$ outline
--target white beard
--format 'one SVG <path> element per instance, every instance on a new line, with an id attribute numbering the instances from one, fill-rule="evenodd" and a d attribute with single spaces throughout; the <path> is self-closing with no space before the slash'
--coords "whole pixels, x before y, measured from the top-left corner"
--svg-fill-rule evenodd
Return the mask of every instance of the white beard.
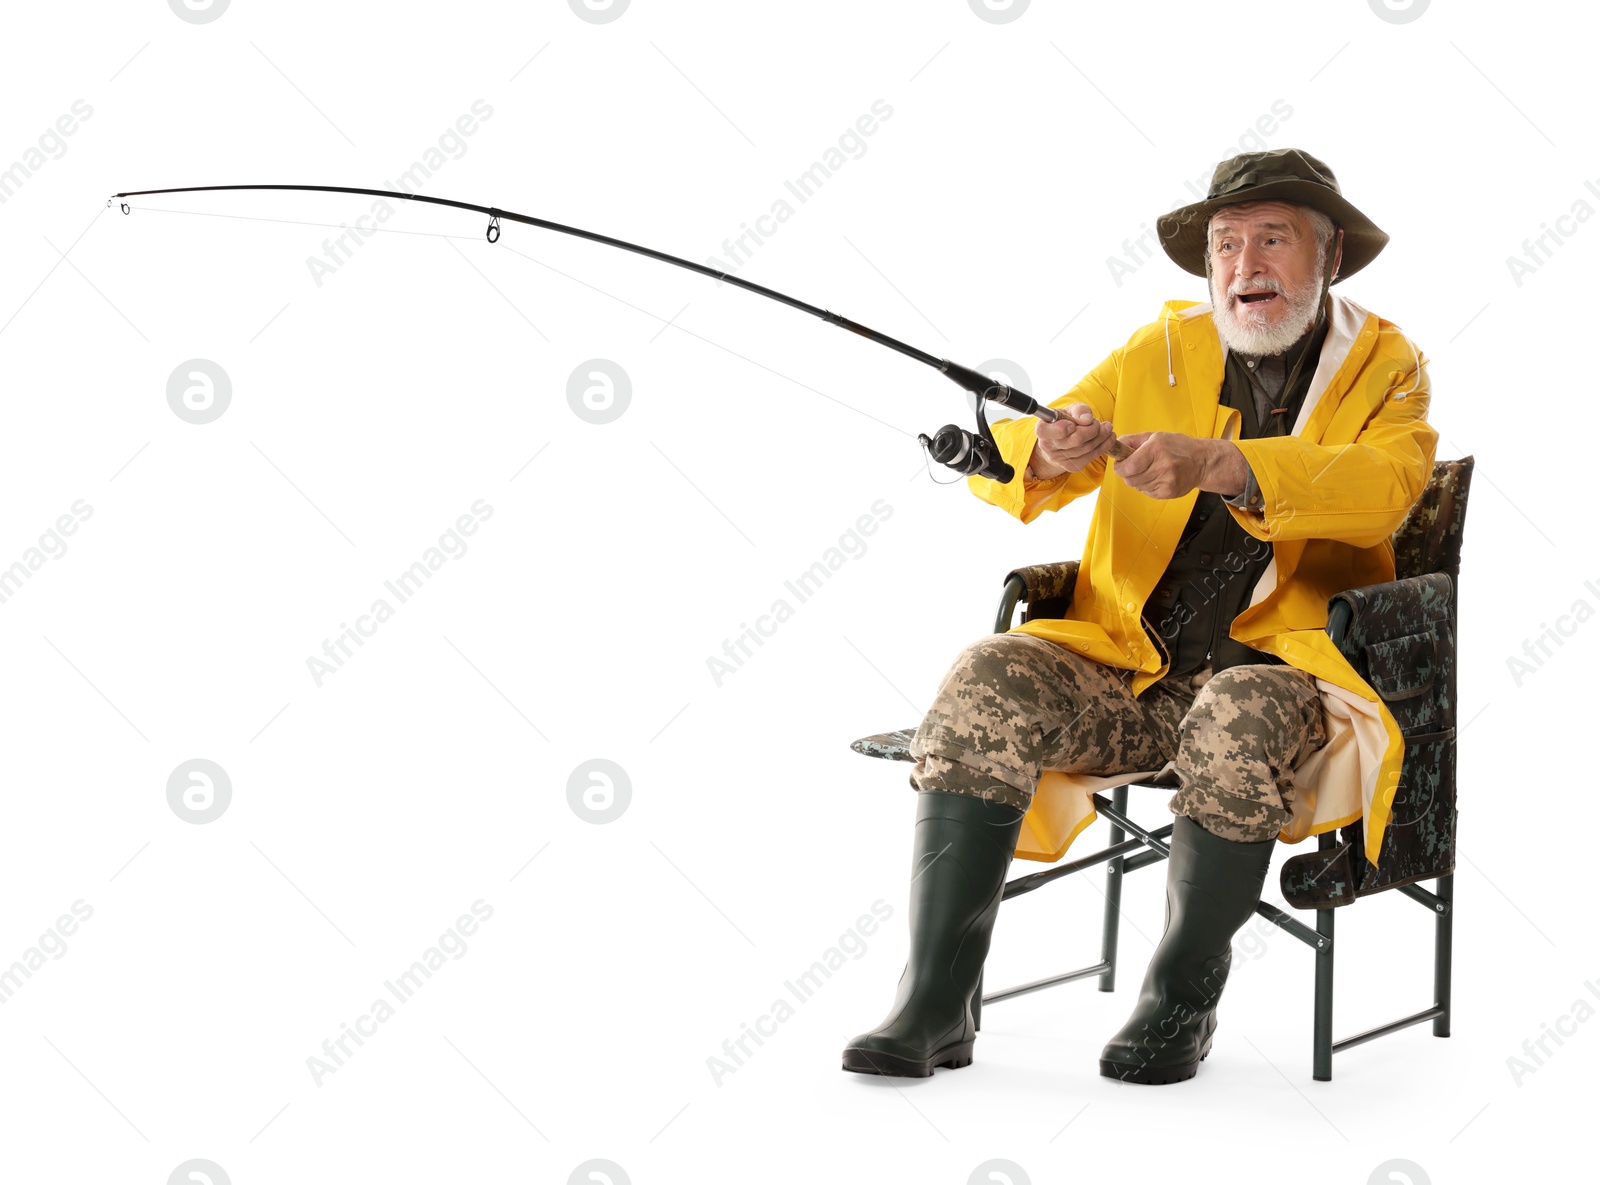
<path id="1" fill-rule="evenodd" d="M 1315 275 L 1299 288 L 1289 290 L 1277 280 L 1234 281 L 1229 292 L 1219 294 L 1217 277 L 1213 274 L 1209 280 L 1214 313 L 1212 317 L 1220 339 L 1230 352 L 1253 356 L 1268 356 L 1282 353 L 1309 331 L 1315 318 L 1324 269 L 1320 258 Z M 1248 305 L 1235 306 L 1231 297 L 1240 293 L 1267 290 L 1277 292 L 1287 303 L 1287 313 L 1275 327 L 1268 326 L 1250 313 Z"/>

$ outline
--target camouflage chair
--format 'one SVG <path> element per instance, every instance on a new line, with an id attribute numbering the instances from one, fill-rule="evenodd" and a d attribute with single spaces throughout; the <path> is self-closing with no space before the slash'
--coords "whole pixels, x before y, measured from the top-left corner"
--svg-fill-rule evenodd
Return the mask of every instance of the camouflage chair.
<path id="1" fill-rule="evenodd" d="M 1474 457 L 1436 463 L 1428 485 L 1393 538 L 1397 580 L 1344 591 L 1330 600 L 1327 633 L 1393 715 L 1406 742 L 1401 775 L 1376 867 L 1365 858 L 1362 822 L 1318 835 L 1318 850 L 1285 859 L 1279 880 L 1284 897 L 1294 908 L 1317 910 L 1315 930 L 1264 900 L 1255 911 L 1316 950 L 1313 1032 L 1313 1079 L 1332 1080 L 1332 1054 L 1431 1019 L 1435 1036 L 1449 1036 L 1452 908 L 1456 826 L 1456 595 L 1464 521 Z M 1434 1002 L 1431 1007 L 1335 1043 L 1332 1039 L 1334 909 L 1394 888 L 1434 914 Z M 1006 882 L 1005 900 L 1099 864 L 1107 865 L 1101 961 L 1087 967 L 986 995 L 980 978 L 972 1013 L 981 1024 L 981 1006 L 1083 978 L 1098 977 L 1100 991 L 1114 991 L 1122 876 L 1165 859 L 1172 824 L 1148 830 L 1127 816 L 1128 785 L 1094 796 L 1095 807 L 1110 823 L 1109 844 L 1103 850 Z M 1007 632 L 1020 603 L 1026 620 L 1064 616 L 1079 574 L 1076 560 L 1020 568 L 1006 577 L 995 632 Z M 915 728 L 861 738 L 851 748 L 868 756 L 905 761 Z M 1171 774 L 1141 784 L 1174 790 Z M 1433 893 L 1414 883 L 1435 878 Z"/>

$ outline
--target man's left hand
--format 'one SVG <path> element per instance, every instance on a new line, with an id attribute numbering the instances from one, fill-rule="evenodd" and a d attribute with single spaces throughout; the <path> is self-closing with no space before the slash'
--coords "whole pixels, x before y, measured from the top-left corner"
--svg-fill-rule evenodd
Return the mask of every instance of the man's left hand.
<path id="1" fill-rule="evenodd" d="M 1172 432 L 1139 432 L 1125 435 L 1119 438 L 1135 451 L 1132 455 L 1114 464 L 1114 472 L 1133 488 L 1154 498 L 1169 499 L 1181 497 L 1197 488 L 1229 495 L 1242 493 L 1247 466 L 1237 447 L 1227 440 L 1199 438 Z"/>

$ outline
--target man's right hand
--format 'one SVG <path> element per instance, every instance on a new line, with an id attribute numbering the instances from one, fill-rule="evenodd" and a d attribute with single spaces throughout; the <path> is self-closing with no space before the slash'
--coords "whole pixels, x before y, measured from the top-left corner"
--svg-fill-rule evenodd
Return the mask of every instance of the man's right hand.
<path id="1" fill-rule="evenodd" d="M 1036 477 L 1044 479 L 1079 471 L 1108 449 L 1117 437 L 1110 421 L 1098 421 L 1091 406 L 1078 402 L 1059 411 L 1059 418 L 1051 424 L 1041 420 L 1036 422 L 1036 440 L 1028 466 Z"/>

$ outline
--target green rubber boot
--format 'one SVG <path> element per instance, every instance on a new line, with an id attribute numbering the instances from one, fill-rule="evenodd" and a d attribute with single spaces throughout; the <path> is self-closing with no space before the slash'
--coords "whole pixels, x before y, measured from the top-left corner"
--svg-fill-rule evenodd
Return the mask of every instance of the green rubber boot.
<path id="1" fill-rule="evenodd" d="M 1019 836 L 1024 811 L 1007 805 L 953 792 L 927 790 L 919 792 L 909 913 L 911 948 L 892 1009 L 879 1028 L 850 1040 L 843 1052 L 842 1068 L 847 1071 L 909 1077 L 928 1077 L 936 1066 L 959 1068 L 971 1063 L 976 1030 L 970 1003 L 982 972 L 1010 861 Z"/>
<path id="2" fill-rule="evenodd" d="M 1216 1024 L 1215 1011 L 1230 969 L 1232 936 L 1250 918 L 1257 904 L 1276 839 L 1249 844 L 1215 837 L 1188 816 L 1178 816 L 1171 835 L 1168 868 L 1166 929 L 1154 952 L 1133 1015 L 1102 1052 L 1099 1071 L 1105 1076 L 1141 1084 L 1167 1084 L 1191 1079 L 1211 1047 Z"/>

